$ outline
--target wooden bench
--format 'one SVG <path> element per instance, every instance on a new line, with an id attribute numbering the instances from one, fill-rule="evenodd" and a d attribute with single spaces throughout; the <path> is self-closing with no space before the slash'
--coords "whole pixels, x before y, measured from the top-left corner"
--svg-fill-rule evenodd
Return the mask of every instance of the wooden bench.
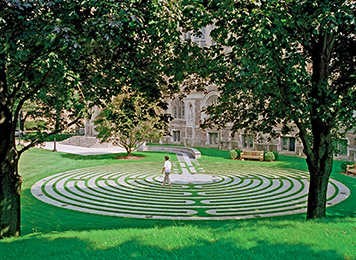
<path id="1" fill-rule="evenodd" d="M 356 164 L 352 165 L 347 165 L 346 168 L 346 173 L 347 173 L 351 174 L 356 175 Z"/>
<path id="2" fill-rule="evenodd" d="M 264 151 L 242 151 L 240 155 L 241 160 L 246 159 L 254 159 L 262 161 L 264 160 Z"/>

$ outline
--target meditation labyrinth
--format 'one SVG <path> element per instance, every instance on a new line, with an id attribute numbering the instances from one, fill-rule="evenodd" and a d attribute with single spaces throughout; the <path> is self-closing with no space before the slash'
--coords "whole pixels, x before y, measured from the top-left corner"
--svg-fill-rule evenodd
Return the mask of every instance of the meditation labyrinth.
<path id="1" fill-rule="evenodd" d="M 167 219 L 237 219 L 262 217 L 293 214 L 305 212 L 308 189 L 308 176 L 306 172 L 295 170 L 268 169 L 261 167 L 255 167 L 250 171 L 235 169 L 230 173 L 213 175 L 202 172 L 202 168 L 195 170 L 187 156 L 178 156 L 180 167 L 174 167 L 180 171 L 171 175 L 173 187 L 161 186 L 162 176 L 158 174 L 159 170 L 147 169 L 142 165 L 141 169 L 123 169 L 118 165 L 114 166 L 98 167 L 74 170 L 61 173 L 47 177 L 34 184 L 31 190 L 32 194 L 41 201 L 60 207 L 89 213 L 114 216 L 140 218 Z M 331 179 L 329 183 L 327 205 L 333 205 L 342 201 L 349 196 L 350 190 L 340 182 Z"/>

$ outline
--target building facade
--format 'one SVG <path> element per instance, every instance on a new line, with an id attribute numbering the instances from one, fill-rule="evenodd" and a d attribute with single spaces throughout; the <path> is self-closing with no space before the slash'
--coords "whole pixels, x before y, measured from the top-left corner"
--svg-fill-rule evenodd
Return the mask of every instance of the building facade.
<path id="1" fill-rule="evenodd" d="M 202 129 L 201 124 L 208 115 L 203 111 L 209 106 L 217 102 L 219 95 L 216 87 L 208 87 L 205 92 L 194 92 L 187 95 L 183 98 L 178 97 L 168 100 L 168 109 L 166 112 L 171 115 L 172 119 L 169 124 L 169 135 L 162 137 L 162 143 L 171 144 L 176 144 L 197 147 L 211 147 L 228 150 L 233 149 L 275 151 L 286 154 L 293 154 L 303 156 L 303 146 L 301 141 L 297 135 L 297 129 L 286 136 L 281 133 L 281 127 L 276 127 L 275 130 L 280 135 L 276 138 L 272 138 L 268 135 L 260 133 L 247 133 L 242 129 L 233 134 L 231 130 L 231 125 L 226 125 L 225 129 Z M 348 133 L 344 139 L 339 139 L 335 144 L 335 158 L 356 161 L 356 134 Z"/>
<path id="2" fill-rule="evenodd" d="M 303 146 L 300 140 L 297 136 L 297 130 L 287 135 L 282 134 L 279 127 L 275 127 L 275 131 L 280 133 L 278 137 L 271 139 L 269 135 L 258 133 L 247 133 L 242 129 L 234 133 L 231 130 L 231 125 L 226 125 L 225 129 L 211 129 L 201 128 L 201 125 L 208 115 L 203 111 L 209 106 L 217 102 L 219 95 L 216 87 L 210 86 L 203 92 L 193 92 L 182 98 L 177 97 L 172 99 L 167 100 L 168 106 L 166 113 L 171 115 L 172 119 L 169 123 L 168 134 L 161 139 L 161 143 L 181 145 L 192 147 L 210 147 L 228 150 L 232 149 L 249 150 L 253 150 L 276 151 L 280 153 L 303 156 Z M 339 139 L 335 144 L 335 158 L 353 161 L 356 161 L 356 135 L 350 132 L 343 139 Z M 94 107 L 91 112 L 91 118 L 85 121 L 85 136 L 96 136 L 97 132 L 95 131 L 94 122 L 96 117 L 100 111 L 98 107 Z"/>

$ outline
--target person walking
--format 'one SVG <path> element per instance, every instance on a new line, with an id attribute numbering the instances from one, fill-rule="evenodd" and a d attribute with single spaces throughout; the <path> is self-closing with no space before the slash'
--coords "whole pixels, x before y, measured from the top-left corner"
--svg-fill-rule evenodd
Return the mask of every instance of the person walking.
<path id="1" fill-rule="evenodd" d="M 170 172 L 171 174 L 172 165 L 169 159 L 169 156 L 164 156 L 165 160 L 164 165 L 162 169 L 162 174 L 164 174 L 164 177 L 162 185 L 163 187 L 165 184 L 169 184 L 167 185 L 171 186 L 171 182 L 169 176 Z"/>

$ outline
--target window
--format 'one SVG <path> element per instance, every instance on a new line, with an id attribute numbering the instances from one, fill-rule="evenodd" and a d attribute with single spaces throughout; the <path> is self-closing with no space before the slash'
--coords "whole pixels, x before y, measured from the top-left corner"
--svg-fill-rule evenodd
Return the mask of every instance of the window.
<path id="1" fill-rule="evenodd" d="M 209 116 L 206 112 L 205 110 L 206 110 L 208 106 L 217 104 L 218 102 L 218 96 L 216 95 L 210 95 L 212 96 L 208 97 L 203 107 L 202 106 L 201 119 L 203 121 L 209 118 Z"/>
<path id="2" fill-rule="evenodd" d="M 176 142 L 180 142 L 180 131 L 178 130 L 173 130 L 173 141 Z"/>
<path id="3" fill-rule="evenodd" d="M 282 137 L 282 150 L 287 151 L 293 151 L 294 153 L 295 149 L 295 138 L 293 137 Z"/>
<path id="4" fill-rule="evenodd" d="M 194 122 L 194 118 L 193 105 L 191 104 L 189 104 L 189 107 L 188 118 L 187 118 L 190 123 Z"/>
<path id="5" fill-rule="evenodd" d="M 191 32 L 186 32 L 184 37 L 186 41 L 187 40 L 191 40 Z"/>
<path id="6" fill-rule="evenodd" d="M 249 135 L 242 135 L 242 142 L 243 148 L 253 148 L 253 140 L 254 140 L 253 136 Z"/>
<path id="7" fill-rule="evenodd" d="M 209 97 L 206 102 L 206 106 L 208 107 L 208 106 L 217 104 L 218 98 L 218 96 L 217 95 L 213 95 Z"/>
<path id="8" fill-rule="evenodd" d="M 172 108 L 173 117 L 176 118 L 178 117 L 177 108 L 178 107 L 174 106 Z"/>
<path id="9" fill-rule="evenodd" d="M 288 150 L 288 138 L 287 137 L 283 137 L 282 140 L 282 150 Z"/>
<path id="10" fill-rule="evenodd" d="M 206 44 L 206 39 L 207 35 L 206 28 L 202 28 L 201 30 L 200 28 L 200 35 L 199 35 L 194 38 L 194 42 L 196 42 L 200 47 L 204 47 Z"/>
<path id="11" fill-rule="evenodd" d="M 209 139 L 209 144 L 214 145 L 218 144 L 218 133 L 208 133 Z"/>
<path id="12" fill-rule="evenodd" d="M 185 112 L 184 109 L 184 102 L 178 98 L 172 101 L 172 113 L 174 118 L 177 119 L 184 119 Z"/>
<path id="13" fill-rule="evenodd" d="M 335 156 L 346 155 L 347 155 L 347 145 L 348 147 L 347 139 L 338 139 L 333 142 L 334 150 L 334 152 Z"/>

